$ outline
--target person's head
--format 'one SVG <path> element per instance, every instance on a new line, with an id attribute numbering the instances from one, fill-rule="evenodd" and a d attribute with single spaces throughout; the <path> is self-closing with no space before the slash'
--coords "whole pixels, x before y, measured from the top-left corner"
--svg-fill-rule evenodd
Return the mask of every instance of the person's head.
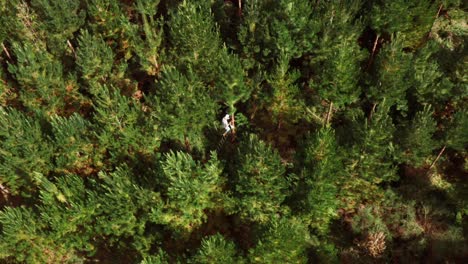
<path id="1" fill-rule="evenodd" d="M 229 113 L 228 115 L 227 113 L 225 116 L 226 119 L 229 119 L 230 117 Z"/>

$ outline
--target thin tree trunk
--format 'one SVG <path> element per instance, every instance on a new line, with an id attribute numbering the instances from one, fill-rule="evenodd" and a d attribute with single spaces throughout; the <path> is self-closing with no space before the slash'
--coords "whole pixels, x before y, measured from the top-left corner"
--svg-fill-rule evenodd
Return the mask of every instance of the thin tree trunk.
<path id="1" fill-rule="evenodd" d="M 9 59 L 11 60 L 11 57 L 5 45 L 3 44 L 5 43 L 0 44 L 2 45 L 2 48 L 6 54 Z"/>
<path id="2" fill-rule="evenodd" d="M 242 0 L 238 0 L 238 7 L 239 5 L 238 10 L 238 15 L 241 16 L 242 14 Z"/>
<path id="3" fill-rule="evenodd" d="M 377 47 L 378 41 L 380 37 L 379 33 L 376 37 L 376 39 L 375 39 L 371 55 L 368 65 L 368 69 L 369 68 L 373 61 L 374 55 Z"/>
<path id="4" fill-rule="evenodd" d="M 326 118 L 326 123 L 325 123 L 328 127 L 331 118 L 333 107 L 333 102 L 330 102 L 328 112 Z"/>
<path id="5" fill-rule="evenodd" d="M 67 40 L 67 43 L 74 55 L 74 56 L 76 60 L 76 53 L 74 48 L 69 40 Z"/>
<path id="6" fill-rule="evenodd" d="M 375 109 L 377 105 L 378 104 L 374 103 L 370 113 L 368 121 L 370 122 L 372 118 L 373 114 L 375 111 Z"/>
<path id="7" fill-rule="evenodd" d="M 439 153 L 435 160 L 433 161 L 428 169 L 428 171 L 431 170 L 436 163 L 440 158 L 444 152 L 446 148 L 446 145 L 444 145 L 444 146 Z"/>

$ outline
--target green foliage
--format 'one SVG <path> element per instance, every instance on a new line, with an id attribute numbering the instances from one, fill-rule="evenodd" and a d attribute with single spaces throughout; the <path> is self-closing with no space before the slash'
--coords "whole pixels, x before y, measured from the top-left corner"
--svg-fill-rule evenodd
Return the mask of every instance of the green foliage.
<path id="1" fill-rule="evenodd" d="M 405 161 L 409 164 L 413 164 L 416 166 L 421 166 L 425 164 L 428 158 L 434 149 L 438 148 L 440 144 L 439 144 L 432 138 L 436 130 L 436 122 L 432 116 L 433 112 L 430 106 L 426 106 L 421 111 L 417 112 L 410 124 L 405 126 L 398 141 L 399 141 L 404 152 L 402 153 L 404 161 Z"/>
<path id="2" fill-rule="evenodd" d="M 108 151 L 117 160 L 123 156 L 128 155 L 134 155 L 139 152 L 144 154 L 151 153 L 159 146 L 160 137 L 157 131 L 158 127 L 154 120 L 150 119 L 147 114 L 143 112 L 141 104 L 136 100 L 123 95 L 117 90 L 103 86 L 99 86 L 96 99 L 94 121 L 94 131 L 97 136 L 101 153 Z"/>
<path id="3" fill-rule="evenodd" d="M 80 0 L 65 0 L 61 1 L 47 0 L 32 0 L 31 3 L 32 7 L 36 10 L 38 17 L 42 22 L 41 29 L 48 32 L 47 36 L 48 42 L 48 46 L 52 49 L 54 54 L 62 54 L 67 48 L 67 40 L 73 37 L 73 33 L 77 32 L 84 23 L 84 19 L 86 15 L 86 12 L 80 8 Z"/>
<path id="4" fill-rule="evenodd" d="M 312 49 L 317 31 L 317 23 L 312 17 L 313 10 L 311 4 L 306 1 L 294 0 L 283 0 L 279 1 L 263 0 L 253 0 L 251 1 L 245 1 L 244 6 L 243 22 L 239 30 L 238 36 L 243 47 L 242 52 L 247 68 L 252 68 L 257 61 L 263 67 L 268 66 L 280 59 L 280 56 L 285 56 L 291 58 L 296 58 Z"/>
<path id="5" fill-rule="evenodd" d="M 395 261 L 400 262 L 460 262 L 468 253 L 462 229 L 467 227 L 467 143 L 466 12 L 460 0 L 428 1 L 360 1 L 246 0 L 242 1 L 202 0 L 161 1 L 157 0 L 9 0 L 0 3 L 0 263 L 86 263 L 90 262 L 161 263 L 315 263 Z M 223 135 L 218 123 L 227 112 L 235 118 L 235 132 Z"/>
<path id="6" fill-rule="evenodd" d="M 228 106 L 231 113 L 235 110 L 234 105 L 240 101 L 244 101 L 248 98 L 251 89 L 244 84 L 244 72 L 240 61 L 238 57 L 229 53 L 226 47 L 222 45 L 218 30 L 215 26 L 214 20 L 207 2 L 201 3 L 184 1 L 178 8 L 176 13 L 173 13 L 169 22 L 170 30 L 170 41 L 174 48 L 173 55 L 175 58 L 177 68 L 186 69 L 186 64 L 190 65 L 189 69 L 193 69 L 203 82 L 210 85 L 214 84 L 215 87 L 211 87 L 210 92 L 212 99 L 222 101 Z"/>
<path id="7" fill-rule="evenodd" d="M 142 38 L 135 36 L 135 51 L 139 58 L 142 68 L 150 75 L 156 75 L 159 71 L 160 66 L 159 57 L 159 51 L 162 40 L 162 34 L 163 32 L 159 21 L 155 21 L 153 17 L 156 15 L 157 7 L 159 4 L 159 0 L 155 1 L 147 0 L 141 0 L 136 2 L 136 8 L 141 15 L 143 22 L 143 26 L 144 38 Z"/>
<path id="8" fill-rule="evenodd" d="M 111 73 L 114 62 L 114 56 L 112 50 L 104 41 L 100 35 L 92 35 L 87 31 L 82 31 L 78 39 L 79 47 L 76 55 L 77 57 L 76 62 L 81 72 L 83 78 L 93 89 L 93 84 L 97 83 L 105 83 Z M 96 91 L 90 90 L 91 94 L 95 95 Z"/>
<path id="9" fill-rule="evenodd" d="M 152 213 L 153 221 L 166 225 L 170 228 L 177 232 L 184 232 L 188 233 L 199 226 L 206 221 L 206 212 L 211 209 L 218 208 L 222 208 L 223 199 L 222 194 L 223 179 L 221 176 L 222 168 L 216 154 L 212 151 L 210 160 L 202 166 L 199 162 L 195 161 L 190 155 L 182 152 L 171 152 L 165 155 L 165 159 L 162 164 L 163 176 L 162 180 L 164 187 L 164 195 L 166 199 L 164 208 L 162 212 L 155 208 Z"/>
<path id="10" fill-rule="evenodd" d="M 389 115 L 389 109 L 386 99 L 382 103 L 376 106 L 376 110 L 369 119 L 359 120 L 355 127 L 360 133 L 360 141 L 352 148 L 351 152 L 354 162 L 348 168 L 351 174 L 357 174 L 357 176 L 375 184 L 396 180 L 397 179 L 395 163 L 396 159 L 395 154 L 396 150 L 393 144 L 393 140 L 395 128 Z"/>
<path id="11" fill-rule="evenodd" d="M 267 82 L 271 91 L 265 94 L 261 94 L 260 97 L 264 98 L 267 111 L 271 114 L 272 121 L 280 126 L 285 120 L 293 123 L 298 121 L 304 114 L 304 103 L 300 95 L 299 89 L 295 83 L 301 74 L 296 71 L 289 72 L 289 59 L 285 56 L 280 56 L 276 69 L 271 76 L 267 77 Z"/>
<path id="12" fill-rule="evenodd" d="M 2 235 L 0 238 L 0 258 L 4 259 L 8 257 L 18 262 L 37 263 L 50 263 L 79 261 L 74 252 L 64 247 L 55 241 L 47 237 L 41 230 L 42 226 L 38 224 L 38 218 L 30 208 L 22 207 L 12 208 L 8 207 L 0 212 L 0 222 L 2 225 Z"/>
<path id="13" fill-rule="evenodd" d="M 222 263 L 241 263 L 237 256 L 235 244 L 231 241 L 227 240 L 219 233 L 212 236 L 206 237 L 202 239 L 201 245 L 197 253 L 192 260 L 193 263 L 207 263 L 211 264 Z"/>
<path id="14" fill-rule="evenodd" d="M 360 63 L 364 60 L 366 53 L 359 46 L 356 40 L 363 29 L 362 23 L 354 21 L 357 13 L 361 5 L 360 1 L 350 1 L 347 3 L 338 3 L 338 1 L 331 1 L 331 3 L 322 7 L 321 28 L 321 36 L 318 43 L 318 47 L 313 50 L 314 55 L 310 61 L 316 74 L 312 77 L 311 86 L 316 89 L 322 99 L 333 102 L 336 107 L 342 107 L 347 104 L 357 101 L 361 93 L 361 88 L 357 85 L 360 78 Z M 348 32 L 345 35 L 340 33 L 344 31 Z"/>
<path id="15" fill-rule="evenodd" d="M 408 80 L 409 76 L 409 71 L 413 55 L 409 53 L 404 52 L 401 39 L 397 37 L 393 37 L 392 42 L 385 45 L 377 56 L 374 67 L 375 73 L 375 79 L 373 79 L 368 91 L 367 96 L 375 103 L 385 99 L 388 106 L 396 105 L 397 109 L 405 111 L 407 110 L 406 92 L 409 88 L 411 84 Z"/>
<path id="16" fill-rule="evenodd" d="M 34 173 L 38 172 L 47 175 L 52 168 L 52 161 L 53 150 L 49 141 L 44 137 L 38 116 L 31 117 L 27 116 L 19 111 L 11 108 L 0 108 L 0 173 L 2 176 L 2 183 L 6 183 L 12 192 L 16 194 L 23 190 L 22 195 L 27 196 L 31 195 L 31 191 L 35 190 L 36 186 L 34 182 Z"/>
<path id="17" fill-rule="evenodd" d="M 157 121 L 161 128 L 162 137 L 165 139 L 174 140 L 186 145 L 187 147 L 192 146 L 202 149 L 206 142 L 204 142 L 204 130 L 211 125 L 215 115 L 216 106 L 209 96 L 205 87 L 193 72 L 189 71 L 186 76 L 183 75 L 174 68 L 164 68 L 162 78 L 157 85 L 157 91 L 151 103 L 153 109 L 152 114 Z"/>
<path id="18" fill-rule="evenodd" d="M 450 127 L 447 132 L 445 140 L 448 146 L 458 151 L 462 152 L 466 150 L 468 143 L 467 137 L 468 131 L 468 114 L 467 110 L 462 110 L 454 114 L 454 118 Z"/>
<path id="19" fill-rule="evenodd" d="M 396 1 L 377 1 L 373 2 L 370 12 L 371 25 L 379 34 L 386 33 L 392 34 L 398 32 L 401 36 L 402 42 L 404 47 L 412 47 L 418 44 L 424 36 L 424 35 L 428 33 L 431 27 L 438 8 L 435 4 L 428 1 L 420 0 L 413 1 L 410 3 L 403 0 L 398 0 Z"/>
<path id="20" fill-rule="evenodd" d="M 334 131 L 330 128 L 323 128 L 307 141 L 305 151 L 304 169 L 301 173 L 305 182 L 304 186 L 306 194 L 303 207 L 303 217 L 314 231 L 323 236 L 328 233 L 330 222 L 337 217 L 338 202 L 336 198 L 338 192 L 337 181 L 343 175 L 343 168 L 337 152 L 337 145 L 335 139 Z"/>
<path id="21" fill-rule="evenodd" d="M 52 117 L 50 123 L 52 127 L 53 139 L 55 147 L 54 151 L 55 171 L 60 173 L 81 172 L 85 174 L 89 174 L 93 172 L 92 165 L 99 161 L 94 161 L 94 147 L 93 143 L 95 140 L 90 130 L 91 126 L 90 122 L 77 114 L 75 114 L 67 118 L 56 116 Z"/>
<path id="22" fill-rule="evenodd" d="M 17 43 L 13 43 L 13 50 L 17 58 L 17 64 L 9 64 L 8 69 L 10 73 L 14 75 L 21 88 L 19 100 L 31 111 L 39 109 L 44 110 L 48 115 L 61 113 L 65 110 L 65 106 L 69 107 L 81 99 L 76 82 L 75 82 L 72 77 L 66 78 L 64 74 L 63 64 L 46 51 L 37 48 L 32 43 L 28 43 L 21 45 Z"/>
<path id="23" fill-rule="evenodd" d="M 250 135 L 242 144 L 239 149 L 239 159 L 236 163 L 237 170 L 236 174 L 235 191 L 236 195 L 239 199 L 237 203 L 239 207 L 241 217 L 248 220 L 265 223 L 277 214 L 285 210 L 281 205 L 287 194 L 288 183 L 285 176 L 285 168 L 277 151 L 270 146 L 263 142 L 254 135 Z"/>
<path id="24" fill-rule="evenodd" d="M 288 218 L 284 217 L 279 219 L 273 217 L 268 224 L 267 231 L 266 229 L 255 247 L 249 250 L 249 254 L 248 256 L 251 263 L 307 263 L 306 251 L 309 246 L 310 240 L 306 224 L 295 218 Z"/>

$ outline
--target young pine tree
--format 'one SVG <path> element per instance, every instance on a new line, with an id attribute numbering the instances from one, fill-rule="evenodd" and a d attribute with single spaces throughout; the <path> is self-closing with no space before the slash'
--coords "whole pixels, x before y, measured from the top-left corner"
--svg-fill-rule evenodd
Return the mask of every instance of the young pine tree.
<path id="1" fill-rule="evenodd" d="M 41 29 L 47 32 L 47 44 L 50 49 L 52 54 L 58 55 L 59 58 L 62 55 L 68 50 L 69 55 L 70 54 L 74 53 L 73 47 L 70 41 L 70 39 L 74 38 L 73 34 L 79 30 L 83 26 L 86 14 L 84 10 L 80 8 L 81 1 L 77 0 L 65 0 L 61 1 L 47 0 L 32 0 L 31 4 L 35 11 L 36 11 L 41 22 Z"/>
<path id="2" fill-rule="evenodd" d="M 395 105 L 398 110 L 407 111 L 408 107 L 406 97 L 406 93 L 412 83 L 408 81 L 413 54 L 403 51 L 403 47 L 401 39 L 398 37 L 393 37 L 392 42 L 385 44 L 383 48 L 380 51 L 374 63 L 374 77 L 367 92 L 369 99 L 374 103 L 381 101 L 385 98 L 386 103 L 389 107 Z"/>
<path id="3" fill-rule="evenodd" d="M 80 103 L 82 97 L 78 90 L 78 85 L 72 76 L 65 77 L 64 74 L 63 64 L 53 56 L 45 50 L 39 49 L 32 43 L 26 43 L 23 45 L 17 43 L 13 43 L 13 51 L 17 59 L 17 64 L 9 64 L 8 69 L 20 86 L 21 87 L 19 98 L 23 105 L 31 111 L 42 110 L 48 115 L 57 114 L 63 114 L 66 108 Z"/>
<path id="4" fill-rule="evenodd" d="M 157 209 L 153 210 L 152 218 L 154 222 L 166 225 L 172 230 L 181 235 L 186 235 L 206 221 L 206 214 L 207 210 L 223 207 L 223 197 L 222 190 L 224 181 L 221 176 L 222 168 L 215 152 L 211 152 L 211 158 L 207 163 L 203 165 L 196 161 L 188 154 L 181 152 L 171 152 L 165 155 L 165 159 L 162 163 L 162 177 L 161 182 L 164 186 L 164 190 L 163 194 L 166 198 L 165 205 L 162 211 Z"/>
<path id="5" fill-rule="evenodd" d="M 211 125 L 215 119 L 216 107 L 215 102 L 210 98 L 205 86 L 190 69 L 185 76 L 174 68 L 166 67 L 163 71 L 161 80 L 157 84 L 157 90 L 155 96 L 151 97 L 150 105 L 153 109 L 152 113 L 153 117 L 157 121 L 160 126 L 163 139 L 172 140 L 185 145 L 189 150 L 192 146 L 202 150 L 207 142 L 204 135 L 204 130 Z"/>
<path id="6" fill-rule="evenodd" d="M 133 98 L 128 97 L 123 95 L 113 87 L 109 87 L 98 85 L 98 95 L 95 100 L 95 113 L 93 119 L 94 132 L 98 139 L 99 153 L 103 154 L 108 151 L 111 156 L 111 160 L 114 161 L 133 156 L 137 153 L 144 154 L 152 153 L 159 147 L 160 137 L 157 124 L 147 113 L 143 112 L 141 103 Z"/>
<path id="7" fill-rule="evenodd" d="M 419 111 L 410 123 L 406 125 L 400 138 L 399 141 L 404 151 L 402 154 L 404 162 L 419 167 L 427 163 L 429 157 L 430 157 L 433 150 L 438 148 L 440 144 L 432 138 L 437 128 L 437 124 L 432 116 L 433 112 L 431 106 L 425 106 L 423 110 Z"/>
<path id="8" fill-rule="evenodd" d="M 23 195 L 27 196 L 37 189 L 34 179 L 34 173 L 38 172 L 46 175 L 52 170 L 52 160 L 53 150 L 51 142 L 47 139 L 43 133 L 38 116 L 27 116 L 17 110 L 10 108 L 0 108 L 0 171 L 2 184 L 6 184 L 12 193 L 17 194 L 21 191 L 24 191 Z"/>
<path id="9" fill-rule="evenodd" d="M 147 74 L 151 75 L 155 75 L 159 73 L 160 67 L 159 54 L 161 46 L 163 30 L 162 31 L 161 21 L 155 20 L 154 18 L 158 10 L 159 0 L 155 1 L 149 0 L 138 0 L 135 5 L 136 10 L 140 13 L 143 23 L 142 28 L 144 33 L 144 37 L 141 37 L 135 34 L 133 39 L 134 43 L 134 49 L 139 59 L 140 64 Z"/>
<path id="10" fill-rule="evenodd" d="M 108 46 L 100 35 L 95 34 L 91 34 L 84 29 L 80 34 L 78 41 L 79 46 L 76 55 L 76 63 L 81 73 L 81 78 L 88 84 L 90 91 L 89 91 L 92 95 L 96 95 L 97 91 L 91 90 L 99 83 L 104 84 L 110 77 L 114 62 L 114 55 L 112 49 Z"/>
<path id="11" fill-rule="evenodd" d="M 6 207 L 0 213 L 0 223 L 2 227 L 2 234 L 0 237 L 0 259 L 6 263 L 15 262 L 34 263 L 32 264 L 47 263 L 74 262 L 79 262 L 83 260 L 77 256 L 77 252 L 70 248 L 68 248 L 47 235 L 43 230 L 45 226 L 31 208 L 23 207 Z"/>
<path id="12" fill-rule="evenodd" d="M 100 165 L 98 160 L 94 160 L 96 155 L 94 155 L 96 139 L 92 133 L 91 128 L 92 124 L 87 120 L 76 113 L 67 118 L 57 116 L 53 116 L 49 122 L 52 128 L 54 147 L 54 160 L 55 164 L 54 171 L 60 173 L 82 173 L 86 175 L 93 173 L 96 168 Z"/>
<path id="13" fill-rule="evenodd" d="M 338 190 L 338 183 L 344 172 L 342 163 L 339 157 L 338 148 L 335 138 L 334 131 L 330 128 L 321 128 L 314 136 L 309 138 L 306 144 L 305 153 L 304 167 L 301 173 L 304 183 L 303 188 L 305 188 L 305 199 L 301 213 L 303 218 L 318 235 L 326 235 L 329 231 L 329 225 L 332 220 L 337 217 L 338 202 L 337 198 Z"/>
<path id="14" fill-rule="evenodd" d="M 226 263 L 243 263 L 237 255 L 237 250 L 234 242 L 228 240 L 224 238 L 221 234 L 218 233 L 208 237 L 204 237 L 201 243 L 201 245 L 194 257 L 192 258 L 191 263 L 209 264 Z"/>
<path id="15" fill-rule="evenodd" d="M 258 240 L 257 245 L 249 250 L 248 258 L 251 263 L 307 263 L 307 250 L 310 244 L 310 238 L 308 229 L 306 224 L 295 218 L 290 218 L 284 217 L 280 219 L 273 217 L 268 223 L 265 231 L 260 234 Z"/>
<path id="16" fill-rule="evenodd" d="M 242 143 L 239 149 L 238 159 L 235 163 L 235 167 L 237 168 L 235 186 L 235 193 L 238 199 L 237 203 L 241 217 L 244 219 L 261 223 L 265 223 L 274 216 L 285 210 L 281 205 L 287 195 L 288 183 L 285 177 L 285 168 L 277 151 L 263 142 L 256 136 L 252 134 Z"/>
<path id="17" fill-rule="evenodd" d="M 363 24 L 355 19 L 362 4 L 360 1 L 350 1 L 346 3 L 335 1 L 330 3 L 326 3 L 323 7 L 319 4 L 320 11 L 323 15 L 316 15 L 321 23 L 321 33 L 317 46 L 313 51 L 313 55 L 311 59 L 312 69 L 314 73 L 311 83 L 311 87 L 316 89 L 321 98 L 332 103 L 335 107 L 340 108 L 357 101 L 362 91 L 358 84 L 360 77 L 361 66 L 360 65 L 366 56 L 366 52 L 359 47 L 358 39 L 363 29 Z M 346 35 L 341 33 L 346 31 Z"/>

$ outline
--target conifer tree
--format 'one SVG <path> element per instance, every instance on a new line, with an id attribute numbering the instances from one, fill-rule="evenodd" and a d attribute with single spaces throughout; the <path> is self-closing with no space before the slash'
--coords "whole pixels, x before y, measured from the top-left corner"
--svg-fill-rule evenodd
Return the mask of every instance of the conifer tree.
<path id="1" fill-rule="evenodd" d="M 162 183 L 164 187 L 164 195 L 166 198 L 164 209 L 161 211 L 157 209 L 153 210 L 152 218 L 154 222 L 164 224 L 177 233 L 184 235 L 188 234 L 203 223 L 206 219 L 206 211 L 211 209 L 222 208 L 223 198 L 222 192 L 223 180 L 221 176 L 222 168 L 216 154 L 212 151 L 210 160 L 206 164 L 202 165 L 188 154 L 181 152 L 171 152 L 166 154 L 162 166 Z"/>
<path id="2" fill-rule="evenodd" d="M 361 139 L 354 147 L 354 158 L 357 158 L 356 163 L 352 165 L 351 169 L 358 173 L 359 177 L 376 184 L 389 181 L 396 180 L 397 176 L 394 164 L 396 160 L 395 154 L 396 150 L 393 144 L 393 140 L 395 129 L 391 118 L 388 113 L 390 109 L 385 98 L 377 107 L 376 110 L 369 119 L 361 120 L 358 128 L 361 134 Z"/>
<path id="3" fill-rule="evenodd" d="M 0 212 L 0 222 L 2 226 L 2 236 L 0 236 L 0 258 L 7 261 L 34 263 L 48 263 L 71 262 L 77 262 L 81 261 L 73 250 L 65 247 L 56 241 L 49 237 L 41 230 L 44 226 L 38 219 L 38 218 L 31 208 L 23 207 L 8 207 Z"/>
<path id="4" fill-rule="evenodd" d="M 158 237 L 158 233 L 147 234 L 146 228 L 148 223 L 152 218 L 152 212 L 162 210 L 163 203 L 159 194 L 149 189 L 144 188 L 136 183 L 136 175 L 126 167 L 120 167 L 109 173 L 99 172 L 99 180 L 93 181 L 94 191 L 90 192 L 89 199 L 99 206 L 95 211 L 96 215 L 94 221 L 94 232 L 106 237 L 105 242 L 115 244 L 125 249 L 137 250 L 141 255 L 146 255 L 155 239 Z M 118 242 L 125 238 L 130 239 L 130 243 L 124 245 Z"/>
<path id="5" fill-rule="evenodd" d="M 31 43 L 26 43 L 22 45 L 13 42 L 13 50 L 17 58 L 17 64 L 9 64 L 8 69 L 22 88 L 20 92 L 19 100 L 31 111 L 40 109 L 49 115 L 63 113 L 65 106 L 69 107 L 79 103 L 82 99 L 78 89 L 78 85 L 72 76 L 65 77 L 62 63 L 49 53 L 36 47 Z"/>
<path id="6" fill-rule="evenodd" d="M 433 41 L 429 41 L 425 46 L 418 50 L 413 59 L 410 76 L 412 81 L 412 87 L 411 91 L 420 104 L 427 103 L 433 104 L 438 102 L 447 100 L 450 97 L 454 95 L 453 90 L 453 85 L 445 75 L 440 66 L 435 54 L 439 48 L 437 44 Z"/>
<path id="7" fill-rule="evenodd" d="M 365 57 L 366 53 L 358 46 L 358 39 L 363 29 L 363 24 L 355 19 L 362 4 L 360 1 L 344 2 L 332 1 L 323 7 L 319 7 L 322 14 L 319 17 L 321 32 L 319 42 L 313 52 L 314 55 L 311 60 L 312 71 L 316 74 L 312 77 L 311 86 L 316 89 L 321 98 L 333 103 L 336 107 L 340 108 L 346 105 L 357 101 L 361 93 L 361 89 L 358 85 L 360 74 L 360 64 Z M 341 34 L 344 30 L 347 34 Z"/>
<path id="8" fill-rule="evenodd" d="M 248 257 L 251 263 L 307 263 L 306 249 L 309 248 L 310 238 L 309 233 L 306 225 L 298 219 L 284 217 L 282 218 L 272 218 L 269 222 L 265 230 L 261 235 L 259 240 L 254 248 L 250 249 Z"/>
<path id="9" fill-rule="evenodd" d="M 91 198 L 85 185 L 83 180 L 79 177 L 75 175 L 69 175 L 58 177 L 54 182 L 50 181 L 40 173 L 34 176 L 40 185 L 40 205 L 37 206 L 40 213 L 40 219 L 36 219 L 42 226 L 42 230 L 47 230 L 47 237 L 52 240 L 55 241 L 71 251 L 84 251 L 90 254 L 96 253 L 96 243 L 91 239 L 96 236 L 95 229 L 95 217 L 100 206 L 96 200 Z"/>
<path id="10" fill-rule="evenodd" d="M 2 177 L 1 181 L 9 187 L 11 192 L 17 194 L 21 191 L 23 196 L 30 196 L 32 191 L 35 191 L 34 173 L 38 172 L 47 175 L 53 167 L 51 162 L 53 151 L 50 141 L 46 139 L 42 131 L 38 116 L 30 117 L 12 108 L 0 108 L 0 173 Z"/>
<path id="11" fill-rule="evenodd" d="M 82 75 L 83 80 L 87 83 L 90 89 L 93 89 L 99 83 L 104 83 L 109 79 L 114 63 L 114 55 L 111 48 L 106 44 L 100 35 L 92 34 L 85 30 L 82 30 L 78 40 L 78 45 L 76 63 L 78 66 Z M 97 91 L 92 90 L 89 92 L 93 95 L 96 95 Z"/>
<path id="12" fill-rule="evenodd" d="M 263 67 L 268 68 L 273 63 L 279 59 L 281 54 L 291 58 L 298 58 L 303 54 L 311 50 L 315 41 L 315 35 L 318 30 L 317 21 L 311 18 L 313 10 L 311 4 L 306 1 L 294 0 L 286 0 L 276 1 L 264 0 L 256 1 L 256 0 L 244 2 L 243 17 L 243 22 L 239 30 L 238 36 L 243 48 L 242 52 L 247 68 L 253 68 L 256 60 Z"/>
<path id="13" fill-rule="evenodd" d="M 297 86 L 294 82 L 299 78 L 300 74 L 298 71 L 289 72 L 289 58 L 284 55 L 280 55 L 276 70 L 267 79 L 268 85 L 271 91 L 264 94 L 260 94 L 259 98 L 264 98 L 266 108 L 271 115 L 272 121 L 280 127 L 285 121 L 292 123 L 297 122 L 300 117 L 304 114 L 304 103 L 301 99 L 299 88 Z"/>
<path id="14" fill-rule="evenodd" d="M 302 210 L 303 217 L 310 227 L 320 235 L 326 235 L 329 230 L 329 225 L 332 220 L 337 217 L 338 202 L 336 198 L 338 191 L 338 186 L 337 182 L 343 175 L 344 171 L 340 160 L 334 133 L 333 129 L 325 127 L 321 129 L 312 137 L 306 142 L 305 153 L 304 168 L 301 173 L 303 179 L 306 196 Z"/>
<path id="15" fill-rule="evenodd" d="M 140 61 L 142 68 L 150 75 L 155 75 L 160 71 L 159 51 L 162 40 L 162 35 L 163 31 L 159 21 L 154 19 L 155 16 L 158 9 L 159 1 L 143 0 L 136 1 L 136 10 L 140 13 L 143 24 L 144 39 L 138 36 L 134 36 L 135 46 L 135 51 Z"/>
<path id="16" fill-rule="evenodd" d="M 212 264 L 219 263 L 243 263 L 236 255 L 237 255 L 235 244 L 233 242 L 226 239 L 218 233 L 208 237 L 203 238 L 201 245 L 196 254 L 192 259 L 192 263 L 208 263 Z"/>
<path id="17" fill-rule="evenodd" d="M 162 137 L 165 139 L 174 140 L 189 147 L 193 146 L 203 150 L 205 143 L 204 130 L 212 124 L 215 118 L 216 105 L 210 97 L 204 85 L 189 68 L 186 77 L 174 68 L 168 67 L 164 68 L 161 80 L 157 84 L 157 90 L 155 96 L 151 97 L 150 105 L 153 109 L 152 114 L 155 120 L 157 120 L 161 128 Z"/>
<path id="18" fill-rule="evenodd" d="M 231 114 L 235 113 L 235 104 L 248 98 L 251 88 L 244 83 L 244 73 L 241 62 L 238 57 L 229 53 L 226 46 L 222 45 L 218 30 L 215 25 L 209 2 L 199 1 L 192 2 L 184 1 L 179 5 L 177 12 L 173 13 L 169 22 L 170 30 L 170 40 L 173 47 L 173 57 L 175 55 L 176 67 L 182 71 L 187 68 L 188 63 L 191 67 L 204 83 L 214 85 L 210 90 L 210 94 L 213 100 L 218 100 L 227 105 Z"/>
<path id="19" fill-rule="evenodd" d="M 434 149 L 438 148 L 439 144 L 432 138 L 436 130 L 436 122 L 432 116 L 433 112 L 430 106 L 425 106 L 422 110 L 418 112 L 409 125 L 406 125 L 399 141 L 404 151 L 403 154 L 403 158 L 408 164 L 412 164 L 416 166 L 421 166 L 426 163 L 428 158 Z"/>
<path id="20" fill-rule="evenodd" d="M 84 23 L 86 12 L 80 8 L 80 0 L 66 0 L 62 1 L 44 0 L 32 0 L 31 4 L 36 11 L 41 22 L 41 28 L 45 31 L 47 31 L 47 43 L 52 53 L 61 56 L 67 49 L 72 51 L 70 53 L 74 52 L 69 40 L 73 38 L 73 34 L 79 30 Z"/>
<path id="21" fill-rule="evenodd" d="M 126 156 L 131 156 L 140 153 L 144 154 L 153 153 L 155 148 L 159 147 L 160 137 L 157 124 L 143 112 L 141 104 L 133 98 L 126 97 L 113 87 L 109 88 L 108 87 L 99 85 L 98 95 L 96 99 L 94 121 L 95 133 L 98 139 L 99 145 L 99 152 L 103 153 L 109 151 L 113 161 L 118 160 Z"/>
<path id="22" fill-rule="evenodd" d="M 429 31 L 434 20 L 434 17 L 437 12 L 437 7 L 434 3 L 422 0 L 417 0 L 410 3 L 403 0 L 399 0 L 395 1 L 373 1 L 370 13 L 371 27 L 377 31 L 377 38 L 381 36 L 383 33 L 392 34 L 397 32 L 403 47 L 415 47 Z"/>
<path id="23" fill-rule="evenodd" d="M 96 168 L 92 167 L 99 167 L 99 161 L 95 160 L 95 155 L 94 154 L 96 139 L 91 132 L 91 128 L 92 124 L 87 120 L 76 113 L 67 118 L 56 116 L 51 118 L 50 123 L 52 127 L 53 139 L 55 147 L 54 155 L 55 165 L 54 171 L 61 173 L 66 173 L 77 172 L 85 174 L 91 174 Z"/>
<path id="24" fill-rule="evenodd" d="M 239 160 L 235 162 L 237 168 L 235 186 L 235 193 L 239 199 L 237 203 L 239 208 L 241 217 L 248 220 L 261 223 L 265 223 L 272 217 L 285 210 L 281 205 L 287 194 L 288 183 L 285 177 L 285 168 L 277 151 L 263 142 L 256 136 L 251 134 L 242 144 L 239 149 Z"/>
<path id="25" fill-rule="evenodd" d="M 410 65 L 413 55 L 402 50 L 403 48 L 401 39 L 398 37 L 393 37 L 392 42 L 384 45 L 384 46 L 378 55 L 374 64 L 375 76 L 367 92 L 367 95 L 374 104 L 384 99 L 385 98 L 387 106 L 391 106 L 396 105 L 398 110 L 406 111 L 408 107 L 406 97 L 406 92 L 409 88 L 412 82 L 408 82 Z"/>

